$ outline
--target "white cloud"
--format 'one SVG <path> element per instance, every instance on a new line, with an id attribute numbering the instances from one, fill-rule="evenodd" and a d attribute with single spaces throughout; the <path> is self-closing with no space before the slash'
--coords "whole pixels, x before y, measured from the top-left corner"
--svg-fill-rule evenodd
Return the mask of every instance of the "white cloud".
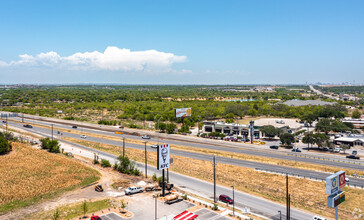
<path id="1" fill-rule="evenodd" d="M 135 51 L 131 51 L 128 49 L 122 49 L 115 47 L 107 47 L 103 53 L 98 51 L 81 53 L 81 51 L 70 56 L 63 57 L 53 51 L 45 53 L 41 53 L 35 56 L 26 54 L 18 56 L 21 58 L 17 61 L 11 61 L 7 63 L 0 60 L 0 67 L 23 66 L 48 67 L 53 68 L 61 68 L 77 70 L 99 70 L 122 71 L 144 71 L 148 72 L 152 71 L 167 71 L 171 70 L 171 66 L 175 63 L 185 62 L 188 58 L 185 56 L 177 56 L 172 53 L 159 52 L 155 50 Z"/>

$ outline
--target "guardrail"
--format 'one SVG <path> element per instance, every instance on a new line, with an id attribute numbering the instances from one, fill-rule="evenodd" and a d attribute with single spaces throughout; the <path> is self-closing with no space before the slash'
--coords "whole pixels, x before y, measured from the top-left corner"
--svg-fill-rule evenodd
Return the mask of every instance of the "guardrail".
<path id="1" fill-rule="evenodd" d="M 287 153 L 287 155 L 291 156 L 295 156 L 300 157 L 316 159 L 323 160 L 331 161 L 336 162 L 351 163 L 349 164 L 363 165 L 364 167 L 364 162 L 358 162 L 346 160 L 338 159 L 327 158 L 323 157 L 313 156 L 298 154 L 297 155 L 293 153 Z"/>
<path id="2" fill-rule="evenodd" d="M 288 176 L 297 177 L 301 178 L 314 180 L 323 182 L 327 180 L 325 179 L 324 179 L 316 177 L 309 176 L 296 174 L 284 172 L 282 172 L 274 170 L 263 169 L 259 168 L 255 168 L 255 170 L 264 172 L 268 172 L 273 173 L 285 175 L 288 174 Z M 349 186 L 364 189 L 364 185 L 350 184 L 352 183 L 346 183 L 346 186 Z M 356 178 L 358 176 L 357 174 Z"/>

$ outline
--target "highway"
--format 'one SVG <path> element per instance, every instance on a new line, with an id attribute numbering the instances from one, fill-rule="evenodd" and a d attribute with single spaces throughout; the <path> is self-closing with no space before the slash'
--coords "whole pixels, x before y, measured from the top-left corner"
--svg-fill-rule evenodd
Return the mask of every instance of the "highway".
<path id="1" fill-rule="evenodd" d="M 283 217 L 286 209 L 283 205 L 261 198 L 254 196 L 235 190 L 235 195 L 236 207 L 241 208 L 249 207 L 254 212 L 266 216 L 271 219 L 279 219 L 278 211 L 282 211 Z M 213 184 L 191 177 L 172 172 L 169 172 L 170 181 L 187 192 L 208 198 L 213 199 Z M 60 140 L 68 145 L 61 145 L 67 151 L 71 151 L 75 155 L 81 155 L 93 159 L 93 153 L 98 153 L 100 158 L 107 159 L 113 164 L 117 160 L 117 155 L 115 155 L 69 142 L 68 141 Z M 297 209 L 291 208 L 291 220 L 306 219 L 312 219 L 313 215 Z M 217 185 L 216 189 L 217 196 L 221 194 L 231 195 L 232 193 L 231 189 L 223 186 Z M 159 171 L 153 166 L 148 166 L 148 173 L 156 173 L 161 177 L 161 171 Z M 50 137 L 49 132 L 45 134 L 39 130 L 32 128 L 34 129 L 25 129 L 31 132 Z M 144 171 L 144 165 L 141 163 L 137 163 L 141 171 Z"/>
<path id="2" fill-rule="evenodd" d="M 161 142 L 173 145 L 178 145 L 214 150 L 224 151 L 233 153 L 237 153 L 264 157 L 308 163 L 343 168 L 360 170 L 364 170 L 364 162 L 361 160 L 357 161 L 352 160 L 332 155 L 318 155 L 312 154 L 298 153 L 297 157 L 291 152 L 280 151 L 272 150 L 267 147 L 259 148 L 250 146 L 246 144 L 240 143 L 236 143 L 214 140 L 198 138 L 193 139 L 194 142 L 190 141 L 184 141 L 174 140 L 168 139 L 169 135 L 163 134 L 160 139 Z M 112 136 L 115 137 L 120 137 L 120 135 L 114 133 L 114 132 L 97 130 L 95 129 L 83 128 L 81 124 L 78 129 L 92 133 Z M 34 120 L 26 120 L 25 123 L 35 123 L 49 126 L 50 128 L 51 123 Z M 57 127 L 62 128 L 70 129 L 72 126 L 66 125 L 53 123 L 55 131 Z M 140 140 L 141 138 L 135 135 L 131 135 L 123 134 L 122 136 L 126 138 Z M 159 135 L 155 136 L 154 134 L 154 139 L 151 141 L 157 142 Z M 10 122 L 9 120 L 10 125 L 14 125 Z M 16 120 L 20 120 L 19 118 Z M 195 139 L 197 139 L 198 143 Z"/>
<path id="3" fill-rule="evenodd" d="M 271 172 L 284 173 L 288 173 L 289 175 L 310 177 L 314 179 L 321 180 L 325 180 L 328 175 L 330 174 L 326 173 L 317 171 L 301 169 L 291 167 L 287 167 L 276 165 L 243 160 L 223 157 L 217 157 L 217 162 L 220 163 L 238 166 L 242 167 L 251 168 L 262 170 L 267 170 Z M 196 159 L 207 161 L 212 161 L 212 155 L 205 154 L 185 151 L 174 149 L 172 144 L 171 147 L 171 154 L 173 155 Z M 106 139 L 99 138 L 88 136 L 86 140 L 98 143 L 108 144 L 122 147 L 122 141 L 117 141 Z M 49 129 L 38 127 L 33 124 L 33 128 L 24 128 L 26 131 L 36 132 L 44 134 L 51 134 L 50 126 Z M 352 184 L 364 188 L 364 179 L 350 177 L 350 184 Z M 140 144 L 126 143 L 126 148 L 131 148 L 144 150 L 144 145 Z M 69 137 L 84 140 L 80 138 L 80 135 L 66 132 L 62 132 L 64 137 Z M 20 128 L 23 128 L 23 125 L 18 123 L 13 123 L 9 121 L 9 125 Z M 156 151 L 155 149 L 148 147 L 148 151 Z M 54 133 L 55 134 L 57 133 L 55 128 Z M 332 162 L 330 161 L 321 161 L 324 162 Z M 140 140 L 142 138 L 137 138 Z"/>

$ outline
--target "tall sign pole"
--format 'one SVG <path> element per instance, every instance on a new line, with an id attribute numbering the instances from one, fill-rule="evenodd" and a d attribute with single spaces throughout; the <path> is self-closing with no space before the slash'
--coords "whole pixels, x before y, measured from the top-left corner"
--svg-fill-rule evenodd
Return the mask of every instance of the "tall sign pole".
<path id="1" fill-rule="evenodd" d="M 250 121 L 250 128 L 251 140 L 251 144 L 253 144 L 254 130 L 254 121 Z"/>
<path id="2" fill-rule="evenodd" d="M 145 178 L 147 178 L 147 152 L 146 147 L 147 141 L 145 141 Z"/>
<path id="3" fill-rule="evenodd" d="M 125 157 L 125 137 L 123 137 L 123 157 Z"/>
<path id="4" fill-rule="evenodd" d="M 163 145 L 158 145 L 157 152 L 157 168 L 158 170 L 162 170 L 162 195 L 164 198 L 165 194 L 165 169 L 168 169 L 170 166 L 170 145 L 168 144 L 161 144 Z"/>
<path id="5" fill-rule="evenodd" d="M 216 203 L 216 156 L 213 156 L 213 167 L 214 181 L 214 203 Z"/>
<path id="6" fill-rule="evenodd" d="M 346 184 L 345 175 L 345 171 L 340 171 L 326 178 L 326 193 L 330 195 L 327 197 L 327 201 L 328 207 L 335 208 L 335 219 L 338 220 L 338 205 L 345 201 L 345 192 L 341 191 L 341 190 Z"/>

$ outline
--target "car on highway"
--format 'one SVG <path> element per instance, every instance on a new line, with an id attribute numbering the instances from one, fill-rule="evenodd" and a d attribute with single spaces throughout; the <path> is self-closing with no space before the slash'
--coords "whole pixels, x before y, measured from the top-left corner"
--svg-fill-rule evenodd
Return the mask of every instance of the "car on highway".
<path id="1" fill-rule="evenodd" d="M 311 219 L 316 220 L 327 220 L 327 219 L 319 216 L 315 216 Z"/>
<path id="2" fill-rule="evenodd" d="M 86 139 L 88 137 L 85 135 L 81 135 L 80 138 Z"/>
<path id="3" fill-rule="evenodd" d="M 129 195 L 142 192 L 144 191 L 144 188 L 142 187 L 130 187 L 126 189 L 125 190 L 125 195 Z"/>
<path id="4" fill-rule="evenodd" d="M 223 194 L 219 196 L 219 200 L 226 203 L 233 204 L 234 202 L 229 196 L 225 195 L 223 195 Z"/>
<path id="5" fill-rule="evenodd" d="M 293 150 L 292 148 L 292 152 L 300 152 L 302 151 L 298 148 L 294 148 Z"/>
<path id="6" fill-rule="evenodd" d="M 6 121 L 1 121 L 4 123 L 6 123 Z"/>
<path id="7" fill-rule="evenodd" d="M 77 129 L 77 126 L 75 125 L 73 125 L 72 128 Z"/>
<path id="8" fill-rule="evenodd" d="M 91 216 L 90 220 L 102 220 L 101 217 L 100 217 L 96 215 L 95 216 Z"/>
<path id="9" fill-rule="evenodd" d="M 24 125 L 23 126 L 23 127 L 28 128 L 33 128 L 32 125 L 26 124 Z"/>
<path id="10" fill-rule="evenodd" d="M 270 149 L 278 149 L 278 146 L 277 145 L 274 145 L 270 146 Z"/>
<path id="11" fill-rule="evenodd" d="M 143 135 L 142 138 L 145 139 L 150 139 L 150 136 L 146 135 Z"/>
<path id="12" fill-rule="evenodd" d="M 355 159 L 359 160 L 360 158 L 360 157 L 353 155 L 349 155 L 347 156 L 346 157 L 346 158 L 351 159 Z"/>
<path id="13" fill-rule="evenodd" d="M 345 182 L 350 182 L 350 179 L 347 177 L 345 177 Z"/>
<path id="14" fill-rule="evenodd" d="M 158 148 L 158 145 L 156 144 L 149 146 L 152 148 Z"/>

